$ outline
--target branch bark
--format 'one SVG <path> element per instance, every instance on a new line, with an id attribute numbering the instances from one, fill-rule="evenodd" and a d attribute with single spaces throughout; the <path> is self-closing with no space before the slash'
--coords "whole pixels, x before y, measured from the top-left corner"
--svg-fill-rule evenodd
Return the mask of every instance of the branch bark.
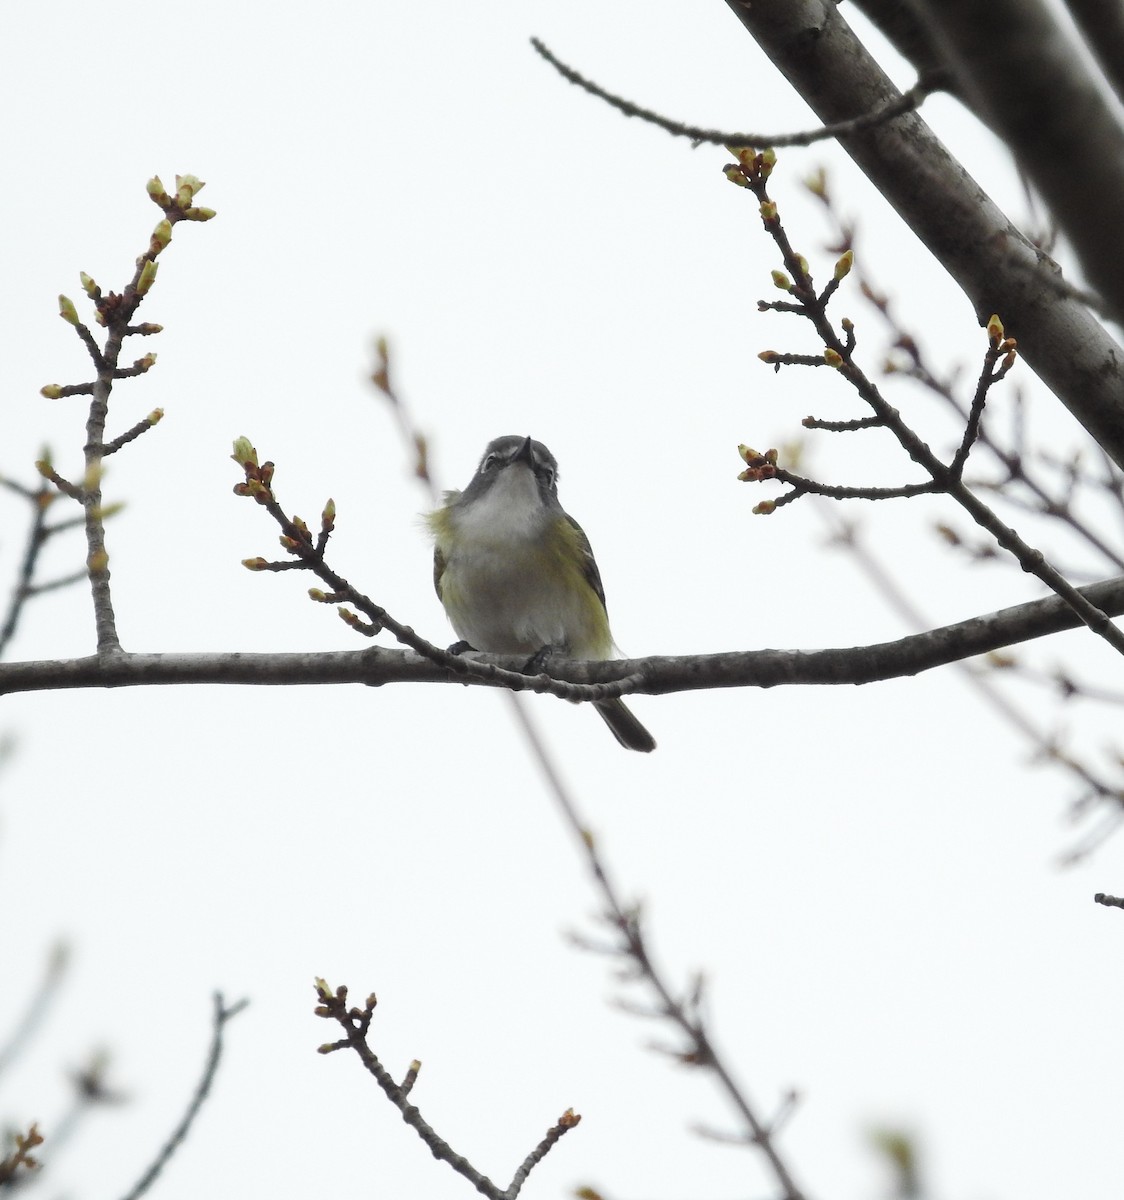
<path id="1" fill-rule="evenodd" d="M 908 114 L 879 126 L 840 137 L 843 147 L 966 293 L 982 326 L 992 313 L 999 313 L 1027 362 L 1119 466 L 1124 466 L 1124 352 L 1082 304 L 1066 293 L 1053 264 L 1025 239 L 916 114 Z M 899 94 L 830 0 L 725 0 L 731 9 L 823 122 L 837 122 L 883 106 Z"/>
<path id="2" fill-rule="evenodd" d="M 974 99 L 974 108 L 1010 149 L 1023 173 L 1034 183 L 1076 251 L 1087 278 L 1117 318 L 1124 316 L 1124 243 L 1118 233 L 1124 226 L 1124 129 L 1110 108 L 1098 80 L 1072 39 L 1040 0 L 911 0 L 955 74 L 962 92 Z M 1100 0 L 1101 9 L 1111 9 L 1111 0 Z"/>

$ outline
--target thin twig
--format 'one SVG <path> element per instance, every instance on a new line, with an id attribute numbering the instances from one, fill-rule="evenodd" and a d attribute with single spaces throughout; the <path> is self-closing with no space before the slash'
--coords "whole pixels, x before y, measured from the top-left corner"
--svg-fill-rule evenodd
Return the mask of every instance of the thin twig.
<path id="1" fill-rule="evenodd" d="M 935 73 L 920 79 L 902 95 L 871 112 L 805 132 L 773 134 L 725 131 L 691 125 L 665 117 L 606 90 L 557 58 L 539 38 L 533 36 L 530 40 L 534 50 L 569 82 L 610 105 L 627 117 L 634 117 L 663 129 L 674 136 L 685 138 L 697 144 L 703 143 L 736 146 L 772 147 L 807 146 L 823 140 L 842 137 L 885 123 L 917 109 L 928 95 L 944 87 L 943 77 Z"/>
<path id="2" fill-rule="evenodd" d="M 173 226 L 182 221 L 208 221 L 214 214 L 212 210 L 195 207 L 193 199 L 203 185 L 195 176 L 177 176 L 175 195 L 168 195 L 157 177 L 149 181 L 147 193 L 165 215 L 151 236 L 147 250 L 137 258 L 133 276 L 120 294 L 103 292 L 87 275 L 82 275 L 83 288 L 94 304 L 99 322 L 107 331 L 104 345 L 99 346 L 90 329 L 78 317 L 74 304 L 67 297 L 60 297 L 60 315 L 73 326 L 94 364 L 95 380 L 78 385 L 49 385 L 40 391 L 50 399 L 79 394 L 91 395 L 84 448 L 85 468 L 81 489 L 54 478 L 57 486 L 83 503 L 87 547 L 86 566 L 93 603 L 98 655 L 109 658 L 122 653 L 113 607 L 101 485 L 104 458 L 129 442 L 160 418 L 154 414 L 109 444 L 104 439 L 113 382 L 145 374 L 156 362 L 155 354 L 147 354 L 126 368 L 119 365 L 126 337 L 158 332 L 160 327 L 152 324 L 133 325 L 132 319 L 156 279 L 158 257 L 171 241 Z"/>
<path id="3" fill-rule="evenodd" d="M 533 1168 L 566 1133 L 580 1122 L 580 1117 L 569 1108 L 519 1165 L 507 1189 L 501 1188 L 449 1145 L 422 1116 L 418 1108 L 409 1102 L 409 1092 L 417 1078 L 420 1063 L 415 1060 L 402 1085 L 397 1084 L 368 1044 L 367 1037 L 377 1000 L 372 992 L 362 1008 L 347 1006 L 348 987 L 330 988 L 324 980 L 318 979 L 315 984 L 319 1003 L 315 1011 L 317 1016 L 336 1021 L 345 1032 L 345 1038 L 319 1046 L 320 1053 L 329 1054 L 347 1048 L 354 1051 L 390 1101 L 399 1111 L 405 1123 L 414 1129 L 436 1159 L 445 1162 L 457 1173 L 469 1181 L 478 1192 L 492 1200 L 515 1200 Z"/>
<path id="4" fill-rule="evenodd" d="M 632 673 L 613 680 L 589 684 L 572 683 L 544 673 L 532 675 L 499 667 L 489 656 L 480 657 L 457 654 L 429 642 L 353 586 L 329 566 L 324 555 L 335 521 L 335 505 L 329 500 L 322 513 L 320 533 L 315 541 L 305 522 L 296 517 L 290 518 L 282 509 L 273 490 L 274 463 L 259 463 L 256 449 L 244 438 L 237 439 L 232 457 L 242 466 L 246 481 L 235 486 L 235 494 L 253 499 L 263 507 L 283 531 L 282 544 L 296 561 L 270 562 L 260 558 L 244 560 L 244 565 L 256 571 L 309 570 L 330 587 L 330 593 L 311 588 L 309 597 L 321 603 L 348 603 L 367 618 L 369 625 L 357 621 L 354 614 L 342 608 L 339 615 L 361 632 L 372 635 L 386 628 L 398 641 L 458 678 L 475 677 L 518 691 L 528 690 L 572 701 L 593 701 L 616 698 L 635 689 L 641 681 Z"/>
<path id="5" fill-rule="evenodd" d="M 4 655 L 15 633 L 27 601 L 33 593 L 32 581 L 39 555 L 51 532 L 47 524 L 47 511 L 56 494 L 43 485 L 35 492 L 28 494 L 32 509 L 32 517 L 18 574 L 12 589 L 11 596 L 3 625 L 0 629 L 0 658 Z"/>
<path id="6" fill-rule="evenodd" d="M 1088 796 L 1110 803 L 1118 814 L 1124 808 L 1124 782 L 1113 783 L 1068 754 L 1053 735 L 1039 726 L 1031 716 L 993 684 L 990 672 L 967 661 L 952 664 L 981 697 L 1027 740 L 1041 759 L 1067 771 Z M 845 548 L 890 606 L 911 626 L 918 629 L 930 628 L 928 620 L 901 588 L 890 572 L 858 534 L 854 525 L 844 522 L 828 504 L 816 508 L 831 530 L 834 541 Z M 1066 861 L 1075 861 L 1078 852 L 1072 847 L 1065 856 Z"/>
<path id="7" fill-rule="evenodd" d="M 182 1118 L 165 1144 L 134 1187 L 126 1194 L 123 1200 L 137 1200 L 147 1192 L 187 1136 L 195 1119 L 208 1095 L 215 1079 L 222 1055 L 224 1028 L 228 1021 L 240 1013 L 248 1004 L 248 1000 L 242 1000 L 227 1008 L 221 993 L 215 993 L 214 998 L 213 1033 L 207 1060 L 201 1077 L 190 1102 Z"/>
<path id="8" fill-rule="evenodd" d="M 759 201 L 765 231 L 771 236 L 793 281 L 788 289 L 823 342 L 825 361 L 834 366 L 887 428 L 914 462 L 921 466 L 942 491 L 962 507 L 974 521 L 992 535 L 1001 548 L 1010 552 L 1023 570 L 1037 577 L 1070 607 L 1090 630 L 1124 656 L 1124 632 L 1074 587 L 1037 549 L 1031 546 L 975 495 L 911 428 L 854 361 L 852 336 L 841 337 L 828 317 L 823 297 L 817 295 L 803 259 L 795 252 L 777 214 L 777 207 L 768 194 L 767 181 L 773 167 L 767 156 L 746 151 L 738 154 L 738 163 L 725 168 L 727 176 L 748 190 Z"/>
<path id="9" fill-rule="evenodd" d="M 691 1016 L 651 957 L 636 911 L 623 902 L 587 824 L 581 816 L 553 760 L 545 755 L 538 755 L 538 765 L 565 823 L 576 839 L 604 905 L 609 923 L 621 940 L 615 951 L 628 957 L 656 999 L 656 1014 L 670 1022 L 687 1040 L 689 1061 L 710 1072 L 721 1090 L 745 1124 L 746 1141 L 757 1146 L 770 1167 L 785 1200 L 804 1200 L 805 1194 L 796 1184 L 790 1169 L 773 1143 L 771 1128 L 758 1114 L 715 1048 L 699 1013 Z M 530 719 L 524 706 L 517 706 L 515 712 L 518 720 L 530 726 Z M 538 753 L 539 739 L 530 739 L 529 743 Z"/>
<path id="10" fill-rule="evenodd" d="M 12 1063 L 30 1044 L 36 1030 L 41 1024 L 58 994 L 69 960 L 69 950 L 65 943 L 59 942 L 51 949 L 40 981 L 30 999 L 23 1015 L 16 1023 L 6 1042 L 0 1049 L 0 1074 L 8 1069 Z"/>

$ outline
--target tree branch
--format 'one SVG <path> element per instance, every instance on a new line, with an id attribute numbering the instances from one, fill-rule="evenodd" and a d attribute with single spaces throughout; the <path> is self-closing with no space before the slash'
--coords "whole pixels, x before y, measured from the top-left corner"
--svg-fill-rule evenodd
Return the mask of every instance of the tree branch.
<path id="1" fill-rule="evenodd" d="M 1076 24 L 1082 31 L 1087 47 L 1097 60 L 1119 99 L 1124 100 L 1124 6 L 1115 0 L 1066 0 L 1066 5 Z"/>
<path id="2" fill-rule="evenodd" d="M 904 94 L 878 109 L 841 122 L 797 133 L 768 133 L 732 132 L 686 124 L 638 105 L 596 84 L 562 61 L 538 37 L 531 37 L 531 45 L 542 58 L 557 70 L 564 79 L 615 108 L 624 115 L 656 126 L 675 136 L 686 138 L 697 144 L 777 148 L 791 146 L 806 146 L 876 125 L 918 108 L 928 95 L 944 86 L 946 72 L 935 72 L 920 79 Z"/>
<path id="3" fill-rule="evenodd" d="M 1124 466 L 1124 388 L 1120 387 L 1123 351 L 1081 303 L 1051 285 L 1057 278 L 1055 265 L 1023 236 L 936 138 L 916 112 L 839 139 L 842 146 L 966 293 L 982 326 L 993 312 L 1001 312 L 1009 333 L 1018 339 L 1024 359 L 1118 464 Z M 829 0 L 727 0 L 728 4 L 778 68 L 826 124 L 878 110 L 900 94 Z M 1094 229 L 1116 228 L 1089 221 Z"/>
<path id="4" fill-rule="evenodd" d="M 186 1111 L 170 1137 L 141 1178 L 127 1194 L 124 1200 L 137 1200 L 146 1193 L 186 1137 L 208 1094 L 216 1076 L 222 1054 L 224 1029 L 227 1022 L 245 1008 L 249 1001 L 242 1000 L 228 1007 L 221 993 L 215 993 L 214 1000 L 213 1031 L 211 1044 L 204 1070 Z"/>
<path id="5" fill-rule="evenodd" d="M 333 989 L 321 978 L 315 984 L 319 1003 L 314 1011 L 319 1017 L 336 1021 L 344 1031 L 344 1038 L 319 1046 L 319 1053 L 328 1054 L 348 1048 L 352 1049 L 409 1126 L 413 1128 L 435 1158 L 446 1163 L 489 1200 L 515 1200 L 533 1168 L 565 1134 L 580 1123 L 581 1117 L 569 1108 L 526 1156 L 505 1190 L 481 1172 L 464 1156 L 456 1152 L 424 1118 L 417 1107 L 409 1102 L 409 1095 L 422 1065 L 415 1059 L 401 1084 L 397 1083 L 368 1044 L 367 1037 L 377 1001 L 374 992 L 369 995 L 362 1009 L 347 1004 L 348 988 L 344 986 Z"/>
<path id="6" fill-rule="evenodd" d="M 582 685 L 618 683 L 620 694 L 664 694 L 718 688 L 861 684 L 908 676 L 1008 646 L 1079 627 L 1083 624 L 1065 601 L 1052 596 L 890 642 L 846 648 L 811 650 L 758 650 L 603 662 L 551 660 L 552 673 L 560 680 Z M 105 662 L 94 656 L 78 659 L 0 663 L 0 695 L 32 691 L 77 688 L 198 684 L 252 685 L 333 684 L 353 683 L 374 686 L 403 682 L 455 683 L 505 687 L 496 677 L 456 673 L 412 652 L 374 647 L 358 651 L 293 653 L 123 654 Z M 1108 616 L 1124 615 L 1124 575 L 1077 590 Z M 527 691 L 555 692 L 555 682 L 547 676 L 520 676 Z M 518 674 L 523 661 L 517 656 L 481 656 L 481 660 Z"/>
<path id="7" fill-rule="evenodd" d="M 1086 276 L 1119 318 L 1124 312 L 1124 250 L 1118 238 L 1106 237 L 1104 231 L 1124 228 L 1124 131 L 1072 41 L 1041 0 L 914 0 L 914 5 L 958 77 L 963 94 L 973 97 L 982 117 L 1013 153 L 1020 168 L 1040 191 L 1060 227 L 1064 229 L 1080 259 Z M 1114 7 L 1102 0 L 1101 9 Z"/>

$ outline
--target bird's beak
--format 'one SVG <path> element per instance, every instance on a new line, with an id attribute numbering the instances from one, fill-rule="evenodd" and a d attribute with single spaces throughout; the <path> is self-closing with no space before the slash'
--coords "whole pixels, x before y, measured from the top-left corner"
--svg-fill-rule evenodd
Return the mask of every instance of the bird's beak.
<path id="1" fill-rule="evenodd" d="M 531 437 L 527 436 L 512 459 L 512 463 L 521 462 L 525 464 L 533 470 L 534 466 L 534 460 Z"/>

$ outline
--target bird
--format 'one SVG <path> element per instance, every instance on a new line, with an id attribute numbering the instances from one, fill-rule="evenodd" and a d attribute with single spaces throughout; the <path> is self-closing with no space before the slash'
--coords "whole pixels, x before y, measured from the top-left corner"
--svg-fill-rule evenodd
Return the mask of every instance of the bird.
<path id="1" fill-rule="evenodd" d="M 509 435 L 496 438 L 487 445 L 472 480 L 463 491 L 444 492 L 444 504 L 425 517 L 434 542 L 434 586 L 459 641 L 450 649 L 457 654 L 470 649 L 489 653 L 530 655 L 524 670 L 540 670 L 552 653 L 576 659 L 606 660 L 615 652 L 600 574 L 588 540 L 580 525 L 564 511 L 557 495 L 558 463 L 546 445 L 527 436 Z M 651 734 L 619 698 L 594 701 L 593 705 L 622 747 L 648 753 L 657 746 Z"/>

